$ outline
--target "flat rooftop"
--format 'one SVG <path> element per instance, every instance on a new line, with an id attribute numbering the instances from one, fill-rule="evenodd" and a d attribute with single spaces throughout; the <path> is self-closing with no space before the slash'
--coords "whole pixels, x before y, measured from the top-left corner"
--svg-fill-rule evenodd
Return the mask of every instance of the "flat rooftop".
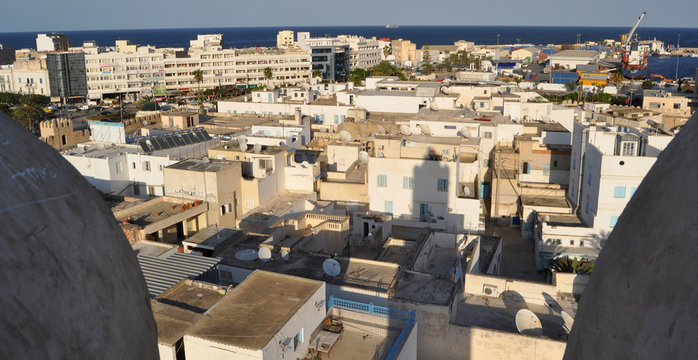
<path id="1" fill-rule="evenodd" d="M 174 111 L 172 112 L 162 113 L 163 116 L 175 116 L 180 117 L 193 116 L 198 114 L 197 112 L 193 111 Z"/>
<path id="2" fill-rule="evenodd" d="M 240 230 L 226 227 L 210 226 L 183 240 L 188 243 L 203 247 L 214 249 L 219 244 L 229 239 L 240 232 Z"/>
<path id="3" fill-rule="evenodd" d="M 575 214 L 566 214 L 544 213 L 538 213 L 538 220 L 541 221 L 545 220 L 549 226 L 563 226 L 584 227 L 585 225 L 583 221 Z"/>
<path id="4" fill-rule="evenodd" d="M 186 334 L 213 342 L 253 350 L 261 350 L 314 294 L 322 286 L 322 282 L 265 271 L 255 271 L 237 287 L 227 295 L 213 308 L 208 311 Z"/>
<path id="5" fill-rule="evenodd" d="M 177 216 L 186 212 L 188 217 L 194 216 L 198 213 L 202 213 L 206 211 L 208 206 L 205 202 L 201 203 L 197 203 L 191 200 L 185 200 L 168 197 L 160 197 L 146 201 L 141 200 L 132 202 L 125 202 L 118 205 L 112 209 L 116 218 L 120 222 L 127 218 L 131 219 L 130 223 L 144 227 L 148 225 L 160 222 L 166 222 L 168 218 Z"/>
<path id="6" fill-rule="evenodd" d="M 455 284 L 446 277 L 433 274 L 428 274 L 410 271 L 403 271 L 398 281 L 392 296 L 393 298 L 407 301 L 440 305 L 449 305 Z"/>
<path id="7" fill-rule="evenodd" d="M 240 217 L 238 223 L 240 228 L 247 232 L 252 232 L 263 233 L 280 220 L 282 216 L 293 216 L 298 215 L 300 211 L 296 213 L 289 213 L 295 208 L 303 208 L 302 212 L 312 210 L 303 204 L 312 198 L 313 193 L 309 194 L 288 192 L 288 190 L 275 195 L 249 212 Z"/>
<path id="8" fill-rule="evenodd" d="M 542 336 L 554 340 L 566 340 L 566 334 L 562 327 L 564 323 L 559 312 L 563 310 L 575 317 L 577 306 L 573 299 L 564 299 L 559 297 L 546 299 L 546 305 L 521 301 L 519 297 L 503 295 L 498 298 L 487 297 L 469 294 L 465 294 L 464 298 L 460 301 L 452 321 L 457 325 L 490 329 L 519 334 L 515 322 L 516 313 L 521 309 L 529 309 L 538 316 L 542 326 Z"/>
<path id="9" fill-rule="evenodd" d="M 521 204 L 527 206 L 541 206 L 548 207 L 569 208 L 570 204 L 569 203 L 564 195 L 555 197 L 551 196 L 521 195 Z"/>

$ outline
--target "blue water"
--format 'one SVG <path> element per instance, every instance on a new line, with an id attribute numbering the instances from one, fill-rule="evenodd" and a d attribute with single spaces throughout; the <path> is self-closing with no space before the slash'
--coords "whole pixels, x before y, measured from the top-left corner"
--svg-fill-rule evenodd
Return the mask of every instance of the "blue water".
<path id="1" fill-rule="evenodd" d="M 277 31 L 284 29 L 290 29 L 296 31 L 310 31 L 312 36 L 351 34 L 366 36 L 409 39 L 420 47 L 425 44 L 450 44 L 458 40 L 473 41 L 477 44 L 496 44 L 498 33 L 500 43 L 567 44 L 575 43 L 580 32 L 582 41 L 597 41 L 605 39 L 619 39 L 620 34 L 628 32 L 628 27 L 551 27 L 491 26 L 402 26 L 397 29 L 387 29 L 382 26 L 363 26 L 357 27 L 335 26 L 333 27 L 304 27 L 208 28 L 166 29 L 71 31 L 65 32 L 73 44 L 79 45 L 88 40 L 95 40 L 99 46 L 113 46 L 115 40 L 122 39 L 131 40 L 132 43 L 160 47 L 188 47 L 190 40 L 195 39 L 197 34 L 214 33 L 224 33 L 226 47 L 275 46 Z M 676 44 L 677 34 L 681 34 L 680 41 L 681 47 L 698 47 L 698 28 L 654 28 L 640 27 L 637 32 L 640 39 L 655 39 L 664 41 L 666 45 Z M 0 42 L 12 48 L 35 48 L 36 32 L 22 32 L 20 33 L 0 33 Z M 676 59 L 663 59 L 649 58 L 649 71 L 673 78 L 676 71 Z M 679 77 L 695 76 L 695 69 L 698 65 L 698 58 L 682 58 L 679 62 Z"/>

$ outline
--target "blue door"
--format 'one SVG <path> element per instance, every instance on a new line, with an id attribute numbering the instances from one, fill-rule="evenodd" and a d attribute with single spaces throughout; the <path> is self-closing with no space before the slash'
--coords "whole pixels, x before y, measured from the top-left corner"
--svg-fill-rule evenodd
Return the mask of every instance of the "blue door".
<path id="1" fill-rule="evenodd" d="M 427 222 L 429 221 L 429 205 L 427 204 L 420 204 L 420 221 Z"/>
<path id="2" fill-rule="evenodd" d="M 385 213 L 392 215 L 393 213 L 393 202 L 391 201 L 385 201 Z"/>
<path id="3" fill-rule="evenodd" d="M 481 182 L 480 185 L 481 185 L 480 194 L 480 198 L 489 198 L 491 190 L 490 189 L 490 183 L 488 182 Z"/>
<path id="4" fill-rule="evenodd" d="M 268 102 L 273 102 L 273 96 L 272 94 L 268 94 Z"/>

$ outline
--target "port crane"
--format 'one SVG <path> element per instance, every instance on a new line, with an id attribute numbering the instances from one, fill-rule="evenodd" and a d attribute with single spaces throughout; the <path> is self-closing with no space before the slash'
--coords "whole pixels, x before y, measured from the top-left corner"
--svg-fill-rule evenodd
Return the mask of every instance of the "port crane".
<path id="1" fill-rule="evenodd" d="M 622 50 L 621 71 L 626 78 L 633 79 L 644 79 L 647 75 L 647 54 L 639 49 L 639 43 L 636 37 L 634 37 L 636 31 L 639 25 L 647 13 L 643 12 L 639 17 L 629 32 L 622 36 Z"/>

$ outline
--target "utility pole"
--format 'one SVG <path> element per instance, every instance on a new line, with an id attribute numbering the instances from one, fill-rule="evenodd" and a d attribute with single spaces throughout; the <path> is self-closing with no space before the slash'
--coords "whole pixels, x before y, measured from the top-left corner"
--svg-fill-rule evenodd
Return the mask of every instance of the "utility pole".
<path id="1" fill-rule="evenodd" d="M 675 79 L 678 80 L 678 71 L 680 54 L 677 54 L 676 67 Z M 678 53 L 680 41 L 680 34 L 677 34 L 677 43 L 676 50 Z M 680 93 L 680 88 L 679 91 Z"/>
<path id="2" fill-rule="evenodd" d="M 497 36 L 497 46 L 501 45 L 500 44 L 500 35 L 502 34 L 498 33 Z"/>

